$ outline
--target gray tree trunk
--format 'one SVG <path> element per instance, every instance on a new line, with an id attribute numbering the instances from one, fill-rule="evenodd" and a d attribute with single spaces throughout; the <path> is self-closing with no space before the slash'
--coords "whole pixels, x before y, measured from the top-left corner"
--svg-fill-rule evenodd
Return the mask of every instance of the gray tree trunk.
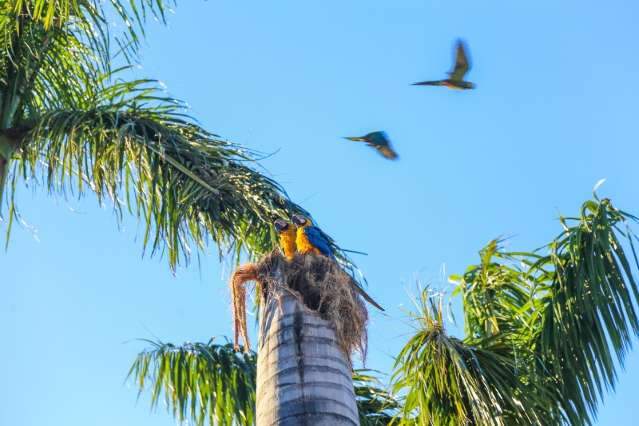
<path id="1" fill-rule="evenodd" d="M 258 350 L 256 410 L 256 426 L 289 425 L 360 425 L 353 387 L 351 366 L 346 356 L 340 349 L 331 324 L 304 307 L 296 298 L 285 292 L 276 296 L 271 294 L 261 308 Z"/>

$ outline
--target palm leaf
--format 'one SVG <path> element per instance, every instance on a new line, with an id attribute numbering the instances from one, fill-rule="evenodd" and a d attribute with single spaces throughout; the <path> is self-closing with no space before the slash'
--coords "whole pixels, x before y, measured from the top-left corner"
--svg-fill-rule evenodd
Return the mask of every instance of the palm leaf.
<path id="1" fill-rule="evenodd" d="M 128 376 L 137 386 L 140 394 L 146 389 L 151 390 L 151 406 L 156 407 L 159 402 L 163 400 L 178 422 L 190 421 L 197 425 L 236 424 L 253 424 L 255 408 L 256 356 L 254 352 L 234 352 L 232 343 L 217 345 L 213 339 L 206 344 L 200 343 L 187 343 L 181 346 L 155 341 L 147 341 L 153 346 L 139 354 L 130 369 Z M 362 425 L 377 426 L 388 425 L 400 405 L 393 395 L 382 389 L 378 379 L 372 375 L 370 370 L 354 370 L 353 378 Z"/>
<path id="2" fill-rule="evenodd" d="M 151 403 L 154 408 L 162 398 L 175 418 L 180 422 L 191 419 L 196 425 L 213 424 L 252 424 L 254 420 L 256 354 L 235 352 L 232 344 L 217 345 L 211 340 L 208 344 L 196 343 L 188 343 L 182 346 L 176 346 L 166 343 L 149 341 L 152 345 L 152 349 L 146 350 L 138 355 L 129 372 L 129 377 L 133 379 L 141 392 L 148 387 L 151 391 Z"/>
<path id="3" fill-rule="evenodd" d="M 50 190 L 83 194 L 88 189 L 95 191 L 99 200 L 112 199 L 119 214 L 126 208 L 142 219 L 146 226 L 144 243 L 149 245 L 152 253 L 166 249 L 172 267 L 181 260 L 187 261 L 193 245 L 203 249 L 209 238 L 222 247 L 230 249 L 247 248 L 251 254 L 261 254 L 272 249 L 274 241 L 270 224 L 276 217 L 285 217 L 292 213 L 307 214 L 302 208 L 291 202 L 278 184 L 249 166 L 254 161 L 254 153 L 222 140 L 198 126 L 182 113 L 179 103 L 171 99 L 158 97 L 148 81 L 121 82 L 105 88 L 95 99 L 92 108 L 62 109 L 41 114 L 25 131 L 23 146 L 15 175 L 36 179 L 43 163 L 45 183 Z"/>
<path id="4" fill-rule="evenodd" d="M 518 377 L 517 361 L 508 343 L 494 337 L 489 339 L 465 341 L 447 335 L 444 329 L 442 295 L 432 295 L 428 289 L 423 289 L 416 303 L 418 311 L 411 314 L 418 328 L 396 358 L 393 380 L 395 393 L 406 395 L 400 424 L 439 425 L 515 425 L 544 424 L 541 415 L 544 400 L 534 401 L 541 393 L 525 393 Z"/>
<path id="5" fill-rule="evenodd" d="M 535 263 L 532 268 L 533 272 L 552 270 L 552 274 L 547 274 L 542 302 L 544 306 L 541 329 L 534 344 L 543 363 L 540 367 L 557 380 L 561 397 L 561 409 L 572 424 L 592 424 L 599 402 L 608 390 L 614 390 L 618 368 L 623 368 L 625 355 L 631 347 L 632 339 L 639 331 L 639 319 L 635 308 L 639 298 L 635 274 L 639 265 L 632 246 L 634 235 L 627 224 L 638 221 L 635 217 L 616 209 L 608 199 L 600 200 L 594 199 L 583 204 L 579 218 L 561 218 L 564 230 L 548 247 L 549 254 Z M 633 258 L 628 257 L 627 249 L 632 250 Z"/>
<path id="6" fill-rule="evenodd" d="M 366 369 L 359 369 L 353 371 L 353 377 L 355 392 L 360 418 L 360 424 L 364 426 L 383 426 L 392 424 L 394 419 L 398 418 L 401 401 L 394 395 L 390 391 L 386 390 L 374 371 Z"/>
<path id="7" fill-rule="evenodd" d="M 106 17 L 115 14 L 127 23 L 128 37 L 137 40 L 147 14 L 163 19 L 167 2 L 162 0 L 110 1 L 111 9 L 105 9 L 101 1 L 24 1 L 3 4 L 0 19 L 0 42 L 6 53 L 0 74 L 0 128 L 7 129 L 0 137 L 0 154 L 6 161 L 16 159 L 11 187 L 15 190 L 17 176 L 34 178 L 44 163 L 44 180 L 49 189 L 83 194 L 87 186 L 94 190 L 101 202 L 109 196 L 120 214 L 125 207 L 142 219 L 146 226 L 144 245 L 153 253 L 166 251 L 171 267 L 189 259 L 194 248 L 204 249 L 209 240 L 219 245 L 221 254 L 226 250 L 239 254 L 243 248 L 255 257 L 271 249 L 276 241 L 269 222 L 277 218 L 286 218 L 292 214 L 310 215 L 299 206 L 291 202 L 281 187 L 256 167 L 256 154 L 224 141 L 203 129 L 187 116 L 181 103 L 164 95 L 148 80 L 126 81 L 128 67 L 111 70 L 112 52 Z M 361 284 L 366 281 L 345 253 L 330 239 L 341 265 Z M 4 207 L 2 199 L 8 166 L 4 165 L 0 171 L 0 208 Z M 17 210 L 12 196 L 9 206 L 8 236 Z"/>
<path id="8" fill-rule="evenodd" d="M 623 368 L 624 357 L 639 329 L 639 323 L 635 309 L 638 292 L 635 277 L 638 265 L 633 244 L 634 235 L 629 226 L 637 218 L 613 207 L 610 200 L 594 199 L 583 204 L 580 216 L 575 218 L 560 218 L 564 231 L 547 245 L 533 252 L 503 253 L 495 240 L 480 252 L 481 264 L 469 267 L 463 277 L 453 277 L 463 298 L 468 340 L 481 343 L 481 339 L 494 336 L 509 342 L 518 361 L 519 377 L 526 394 L 536 393 L 540 401 L 545 400 L 546 414 L 542 417 L 554 424 L 564 423 L 574 425 L 593 424 L 599 403 L 607 391 L 614 389 L 618 368 Z"/>

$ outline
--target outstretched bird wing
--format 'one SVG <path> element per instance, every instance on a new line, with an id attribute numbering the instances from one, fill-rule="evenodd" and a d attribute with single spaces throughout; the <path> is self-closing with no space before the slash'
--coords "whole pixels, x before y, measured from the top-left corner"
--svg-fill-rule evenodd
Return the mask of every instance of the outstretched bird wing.
<path id="1" fill-rule="evenodd" d="M 388 159 L 394 160 L 398 158 L 398 156 L 391 146 L 391 142 L 386 133 L 382 131 L 378 131 L 367 135 L 367 139 L 371 142 L 368 143 L 373 147 L 383 156 Z"/>
<path id="2" fill-rule="evenodd" d="M 322 231 L 318 228 L 314 226 L 308 226 L 304 228 L 304 233 L 310 243 L 316 248 L 324 255 L 329 257 L 333 257 L 333 252 L 330 246 L 328 241 L 325 237 Z"/>
<path id="3" fill-rule="evenodd" d="M 462 81 L 466 73 L 470 70 L 471 66 L 470 61 L 466 52 L 467 50 L 465 43 L 461 40 L 457 40 L 456 47 L 455 60 L 455 64 L 453 70 L 449 74 L 451 80 Z"/>
<path id="4" fill-rule="evenodd" d="M 388 159 L 393 160 L 394 160 L 398 158 L 398 154 L 389 146 L 373 146 L 381 155 Z"/>

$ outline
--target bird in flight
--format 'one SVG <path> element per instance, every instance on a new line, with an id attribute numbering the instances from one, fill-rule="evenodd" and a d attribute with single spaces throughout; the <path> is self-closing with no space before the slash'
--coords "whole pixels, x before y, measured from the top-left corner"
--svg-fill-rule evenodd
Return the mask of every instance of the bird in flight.
<path id="1" fill-rule="evenodd" d="M 360 137 L 345 137 L 345 139 L 358 142 L 365 142 L 369 146 L 373 148 L 383 156 L 388 159 L 393 160 L 398 159 L 398 154 L 394 151 L 392 147 L 389 139 L 386 133 L 382 131 L 375 131 L 377 132 L 372 132 Z"/>
<path id="2" fill-rule="evenodd" d="M 471 64 L 467 54 L 467 48 L 464 42 L 460 39 L 456 41 L 455 58 L 455 63 L 452 71 L 448 72 L 449 76 L 447 79 L 431 81 L 425 81 L 412 84 L 415 85 L 438 86 L 444 86 L 452 89 L 463 90 L 473 89 L 475 87 L 474 83 L 464 80 L 464 77 L 471 68 Z"/>

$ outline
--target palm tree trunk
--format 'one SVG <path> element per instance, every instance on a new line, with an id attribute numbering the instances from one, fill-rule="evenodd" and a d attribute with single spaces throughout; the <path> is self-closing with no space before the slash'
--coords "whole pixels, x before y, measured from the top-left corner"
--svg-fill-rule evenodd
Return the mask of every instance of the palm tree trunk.
<path id="1" fill-rule="evenodd" d="M 262 305 L 260 313 L 260 333 L 258 347 L 256 411 L 257 426 L 287 425 L 359 425 L 359 417 L 355 399 L 350 362 L 339 346 L 333 329 L 330 324 L 308 309 L 296 298 L 285 290 L 278 291 L 277 287 L 270 290 L 268 298 Z"/>
<path id="2" fill-rule="evenodd" d="M 10 163 L 10 161 L 13 151 L 13 145 L 10 139 L 4 135 L 0 133 L 0 215 L 2 211 L 3 200 Z"/>

